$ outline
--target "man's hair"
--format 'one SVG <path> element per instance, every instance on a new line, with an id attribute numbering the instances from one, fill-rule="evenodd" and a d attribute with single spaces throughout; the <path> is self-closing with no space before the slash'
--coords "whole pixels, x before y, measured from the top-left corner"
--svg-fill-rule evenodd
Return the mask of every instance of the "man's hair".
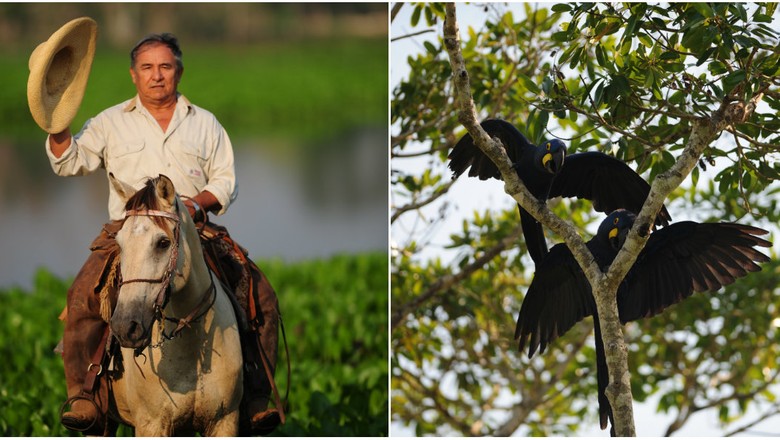
<path id="1" fill-rule="evenodd" d="M 176 62 L 178 72 L 183 71 L 182 53 L 176 37 L 170 33 L 153 33 L 142 38 L 133 48 L 130 52 L 130 67 L 134 68 L 138 51 L 144 46 L 149 44 L 156 43 L 162 44 L 168 47 L 174 55 Z"/>

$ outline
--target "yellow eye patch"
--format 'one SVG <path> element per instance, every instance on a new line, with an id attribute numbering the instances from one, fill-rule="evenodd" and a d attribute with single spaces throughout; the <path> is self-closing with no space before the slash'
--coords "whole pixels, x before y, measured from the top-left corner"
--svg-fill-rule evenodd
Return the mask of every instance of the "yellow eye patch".
<path id="1" fill-rule="evenodd" d="M 613 222 L 614 225 L 617 225 L 619 222 L 619 218 L 615 218 Z"/>

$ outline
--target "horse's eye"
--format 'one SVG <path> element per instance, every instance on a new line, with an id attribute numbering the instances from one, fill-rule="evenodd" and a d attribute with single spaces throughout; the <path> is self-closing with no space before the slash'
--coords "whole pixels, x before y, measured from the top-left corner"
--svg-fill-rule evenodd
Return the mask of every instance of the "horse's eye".
<path id="1" fill-rule="evenodd" d="M 158 240 L 157 244 L 157 248 L 161 250 L 164 250 L 169 248 L 171 244 L 171 240 L 166 237 L 163 237 Z"/>

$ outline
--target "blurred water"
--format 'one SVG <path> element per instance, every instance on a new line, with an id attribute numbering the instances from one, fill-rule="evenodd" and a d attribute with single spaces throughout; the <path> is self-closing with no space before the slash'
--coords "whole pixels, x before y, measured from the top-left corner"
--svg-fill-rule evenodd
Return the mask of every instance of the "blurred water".
<path id="1" fill-rule="evenodd" d="M 251 258 L 281 258 L 286 261 L 325 257 L 335 254 L 371 251 L 386 251 L 388 234 L 387 128 L 358 130 L 339 139 L 305 147 L 269 145 L 254 141 L 257 145 L 238 145 L 246 142 L 234 140 L 239 197 L 224 216 L 211 218 L 217 223 L 225 225 L 236 240 L 249 251 Z M 0 142 L 0 288 L 15 285 L 30 289 L 36 269 L 43 266 L 60 277 L 74 277 L 88 254 L 88 246 L 107 219 L 107 181 L 103 171 L 84 177 L 63 178 L 53 175 L 46 157 L 41 145 L 24 146 L 33 150 L 31 154 L 19 154 L 17 148 Z"/>

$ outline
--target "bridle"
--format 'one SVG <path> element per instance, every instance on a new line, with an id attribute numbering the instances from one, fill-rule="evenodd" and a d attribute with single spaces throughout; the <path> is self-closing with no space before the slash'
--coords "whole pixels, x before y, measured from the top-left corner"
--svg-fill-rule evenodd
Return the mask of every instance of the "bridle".
<path id="1" fill-rule="evenodd" d="M 172 248 L 165 272 L 158 278 L 138 278 L 127 280 L 122 279 L 120 274 L 120 281 L 117 287 L 119 289 L 126 284 L 137 283 L 143 283 L 160 284 L 154 304 L 155 312 L 154 321 L 160 321 L 161 333 L 162 338 L 160 342 L 150 347 L 154 348 L 159 347 L 166 341 L 178 337 L 183 329 L 199 319 L 212 307 L 216 299 L 216 287 L 210 270 L 211 281 L 200 303 L 184 318 L 166 317 L 163 311 L 169 300 L 172 287 L 172 278 L 177 266 L 179 254 L 179 245 L 181 221 L 178 215 L 170 212 L 147 209 L 141 210 L 126 210 L 124 220 L 132 216 L 149 217 L 160 217 L 174 221 Z M 177 326 L 170 334 L 166 334 L 163 327 L 165 321 L 175 322 Z M 141 347 L 134 350 L 137 357 L 146 347 Z M 178 205 L 175 206 L 178 214 Z"/>
<path id="2" fill-rule="evenodd" d="M 125 212 L 125 220 L 130 217 L 134 216 L 153 217 L 160 217 L 169 219 L 174 222 L 173 237 L 172 242 L 173 246 L 165 272 L 160 277 L 155 279 L 141 278 L 126 280 L 123 279 L 119 282 L 118 289 L 127 284 L 144 282 L 143 283 L 161 284 L 155 301 L 155 308 L 157 313 L 161 313 L 161 311 L 167 304 L 169 298 L 171 287 L 171 279 L 178 263 L 179 246 L 180 226 L 180 220 L 177 215 L 164 211 L 145 209 L 147 210 L 129 210 Z"/>

